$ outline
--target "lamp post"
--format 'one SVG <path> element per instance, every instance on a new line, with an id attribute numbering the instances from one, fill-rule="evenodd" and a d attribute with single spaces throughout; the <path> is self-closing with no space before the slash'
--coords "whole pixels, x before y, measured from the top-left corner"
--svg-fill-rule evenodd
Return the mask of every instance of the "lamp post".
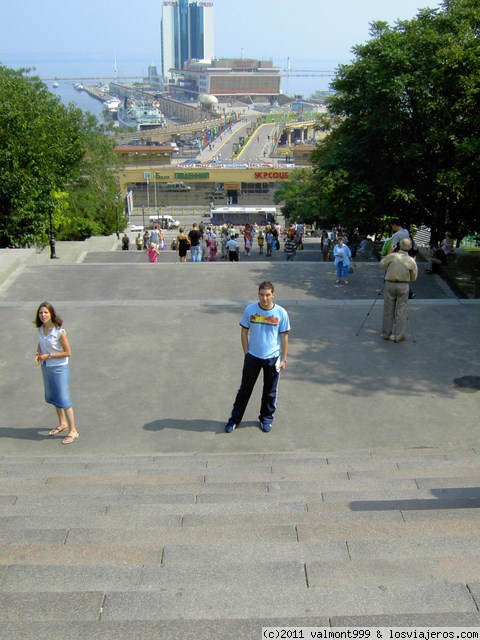
<path id="1" fill-rule="evenodd" d="M 50 209 L 49 214 L 49 233 L 50 255 L 50 259 L 56 259 L 55 237 L 53 232 L 52 213 Z"/>
<path id="2" fill-rule="evenodd" d="M 116 223 L 116 231 L 117 241 L 120 237 L 119 228 L 119 220 L 118 203 L 119 199 L 118 196 L 115 196 L 115 203 Z"/>
<path id="3" fill-rule="evenodd" d="M 156 178 L 156 174 L 154 171 L 154 203 L 155 211 L 158 217 L 157 198 L 157 187 Z"/>

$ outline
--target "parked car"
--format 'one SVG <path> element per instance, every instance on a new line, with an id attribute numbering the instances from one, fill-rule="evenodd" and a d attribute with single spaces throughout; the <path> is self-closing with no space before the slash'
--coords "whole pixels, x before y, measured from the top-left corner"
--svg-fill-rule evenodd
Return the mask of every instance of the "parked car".
<path id="1" fill-rule="evenodd" d="M 162 215 L 153 215 L 149 216 L 150 228 L 153 228 L 155 224 L 158 224 L 161 228 L 166 229 L 178 228 L 180 225 L 180 221 L 173 218 L 173 216 L 166 214 Z"/>

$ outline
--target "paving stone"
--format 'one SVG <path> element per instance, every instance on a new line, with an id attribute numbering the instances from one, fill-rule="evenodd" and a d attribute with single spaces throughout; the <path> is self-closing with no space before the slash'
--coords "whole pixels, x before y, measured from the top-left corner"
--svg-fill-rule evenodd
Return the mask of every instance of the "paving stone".
<path id="1" fill-rule="evenodd" d="M 297 525 L 306 524 L 323 524 L 334 531 L 337 526 L 354 526 L 354 522 L 405 522 L 400 511 L 374 512 L 370 515 L 360 512 L 353 512 L 345 511 L 339 512 L 324 510 L 317 511 L 290 509 L 283 509 L 284 503 L 274 512 L 229 514 L 228 523 L 233 525 L 266 524 L 293 524 Z M 223 513 L 214 512 L 205 514 L 185 514 L 182 523 L 182 527 L 193 526 L 216 526 L 226 523 Z"/>
<path id="2" fill-rule="evenodd" d="M 281 482 L 269 481 L 268 486 L 269 493 L 290 493 L 303 494 L 307 496 L 318 494 L 325 494 L 325 496 L 339 495 L 343 494 L 359 498 L 358 494 L 362 493 L 385 496 L 394 494 L 398 496 L 398 492 L 411 493 L 417 493 L 418 489 L 413 479 L 399 479 L 397 480 L 385 479 L 380 483 L 376 480 L 365 479 L 361 481 L 353 482 L 347 478 L 343 481 L 333 478 L 320 481 L 285 481 Z M 381 489 L 378 488 L 381 483 Z"/>
<path id="3" fill-rule="evenodd" d="M 443 478 L 439 477 L 435 478 L 430 477 L 415 479 L 419 489 L 429 488 L 436 496 L 438 489 L 442 490 L 441 496 L 448 496 L 449 492 L 451 492 L 455 495 L 459 494 L 461 489 L 465 489 L 465 493 L 469 496 L 476 497 L 480 496 L 479 478 L 475 475 L 470 475 L 462 477 L 453 477 Z"/>
<path id="4" fill-rule="evenodd" d="M 331 480 L 346 481 L 349 479 L 348 470 L 332 469 L 328 466 L 308 465 L 289 465 L 275 464 L 272 468 L 271 476 L 267 481 L 272 482 L 285 480 L 294 481 L 308 481 Z"/>
<path id="5" fill-rule="evenodd" d="M 480 451 L 477 447 L 467 448 L 468 449 L 455 448 L 445 449 L 445 455 L 448 461 L 453 461 L 459 463 L 465 460 L 477 460 L 477 462 L 480 462 Z"/>
<path id="6" fill-rule="evenodd" d="M 113 465 L 120 467 L 123 466 L 128 467 L 155 464 L 155 456 L 151 455 L 104 455 L 100 453 L 94 455 L 86 454 L 85 455 L 72 453 L 69 459 L 78 464 L 82 463 L 88 468 L 104 468 Z M 53 456 L 43 456 L 43 463 L 52 465 L 63 464 L 63 460 Z M 15 460 L 13 455 L 11 460 Z"/>
<path id="7" fill-rule="evenodd" d="M 243 468 L 238 470 L 232 470 L 227 473 L 226 471 L 214 470 L 213 474 L 209 469 L 205 476 L 205 483 L 232 482 L 241 481 L 248 477 L 248 482 L 281 482 L 287 479 L 285 474 L 279 473 L 272 473 L 271 469 L 268 471 L 260 471 L 256 469 L 246 474 Z M 299 474 L 298 480 L 318 480 L 320 474 L 312 472 L 308 473 Z M 334 480 L 331 473 L 324 472 L 322 475 L 325 481 L 333 482 Z M 343 474 L 341 479 L 339 474 L 338 479 L 348 480 L 347 474 Z M 296 480 L 296 477 L 288 479 Z"/>
<path id="8" fill-rule="evenodd" d="M 393 459 L 397 461 L 405 460 L 406 459 L 411 461 L 417 459 L 425 460 L 427 461 L 432 459 L 445 460 L 448 449 L 445 449 L 433 447 L 429 448 L 425 447 L 420 447 L 418 448 L 399 449 L 393 448 L 385 448 L 373 450 L 371 453 L 372 459 L 377 460 Z"/>
<path id="9" fill-rule="evenodd" d="M 445 460 L 445 466 L 440 467 L 428 465 L 420 465 L 420 460 L 418 465 L 405 467 L 404 465 L 388 470 L 360 470 L 356 469 L 348 471 L 348 477 L 353 481 L 359 479 L 372 478 L 377 478 L 381 480 L 388 476 L 390 479 L 397 478 L 411 478 L 416 480 L 431 479 L 433 483 L 437 478 L 440 479 L 454 478 L 458 476 L 467 476 L 472 478 L 476 477 L 478 482 L 480 475 L 480 465 L 472 463 L 471 467 L 464 466 L 460 467 L 455 464 Z"/>
<path id="10" fill-rule="evenodd" d="M 106 529 L 123 525 L 132 525 L 135 521 L 126 514 L 124 517 L 119 517 L 109 516 L 104 514 L 99 516 L 81 516 L 59 515 L 55 518 L 51 517 L 27 516 L 15 516 L 7 517 L 4 530 L 13 530 L 46 529 L 54 528 L 59 529 L 69 529 L 77 527 L 84 527 L 88 526 L 99 529 Z M 181 516 L 174 514 L 151 514 L 144 519 L 145 526 L 150 522 L 154 521 L 156 526 L 177 527 L 181 525 Z"/>
<path id="11" fill-rule="evenodd" d="M 39 460 L 38 456 L 17 456 L 11 455 L 13 456 L 0 456 L 0 468 L 4 467 L 2 466 L 18 465 L 22 467 L 27 466 L 31 464 L 38 464 Z"/>
<path id="12" fill-rule="evenodd" d="M 47 591 L 60 593 L 94 591 L 102 591 L 117 590 L 134 591 L 138 589 L 142 572 L 142 566 L 135 566 L 130 564 L 126 566 L 99 565 L 93 566 L 73 565 L 10 565 L 2 583 L 0 592 L 34 593 Z"/>
<path id="13" fill-rule="evenodd" d="M 29 478 L 2 477 L 0 480 L 0 495 L 6 496 L 17 495 L 24 493 L 30 493 L 33 491 L 37 491 L 39 486 L 43 488 L 45 485 L 45 481 L 43 484 L 39 484 L 38 480 L 33 480 Z"/>
<path id="14" fill-rule="evenodd" d="M 355 559 L 349 562 L 306 562 L 306 569 L 308 587 L 347 587 L 352 585 L 379 586 L 421 586 L 438 583 L 464 583 L 477 579 L 480 574 L 480 556 L 469 556 L 463 557 L 453 556 L 449 557 L 415 559 L 409 558 L 399 558 L 395 559 L 387 558 Z"/>
<path id="15" fill-rule="evenodd" d="M 137 541 L 137 545 L 111 545 L 103 541 L 97 530 L 97 541 L 89 544 L 66 544 L 57 542 L 56 544 L 0 544 L 0 564 L 5 565 L 15 564 L 62 565 L 83 565 L 87 566 L 100 564 L 123 565 L 133 565 L 160 564 L 162 560 L 163 547 L 144 545 L 142 540 Z"/>
<path id="16" fill-rule="evenodd" d="M 373 521 L 403 521 L 402 513 L 400 508 L 389 508 L 392 503 L 391 501 L 381 503 L 387 505 L 386 508 L 367 508 L 372 504 L 371 502 L 359 503 L 361 505 L 365 504 L 366 508 L 352 508 L 358 503 L 353 504 L 348 502 L 324 502 L 307 498 L 307 508 L 309 513 L 319 515 L 323 514 L 324 517 L 342 519 L 346 521 L 358 519 L 362 520 L 369 519 Z M 380 504 L 375 501 L 374 506 Z"/>
<path id="17" fill-rule="evenodd" d="M 460 508 L 459 503 L 438 501 L 430 508 L 417 510 L 410 508 L 405 509 L 401 512 L 404 520 L 409 521 L 433 519 L 438 521 L 453 520 L 462 520 L 471 519 L 478 522 L 479 513 L 477 503 L 469 505 L 472 501 L 465 501 L 465 508 Z M 443 527 L 442 523 L 439 524 Z M 434 508 L 438 506 L 440 508 Z"/>
<path id="18" fill-rule="evenodd" d="M 183 567 L 166 565 L 145 567 L 142 574 L 139 589 L 144 590 L 158 590 L 163 589 L 188 591 L 209 589 L 224 590 L 234 597 L 240 584 L 243 590 L 256 589 L 264 589 L 266 593 L 270 592 L 273 584 L 277 590 L 305 588 L 306 584 L 305 569 L 304 564 L 300 562 L 280 562 L 278 563 L 265 563 L 257 564 L 237 563 L 208 567 L 202 566 L 197 568 L 191 565 Z"/>
<path id="19" fill-rule="evenodd" d="M 430 628 L 455 627 L 476 627 L 480 626 L 480 612 L 446 612 L 417 613 L 399 614 L 394 613 L 383 615 L 363 616 L 333 616 L 330 620 L 330 624 L 332 628 L 359 627 L 424 627 Z"/>
<path id="20" fill-rule="evenodd" d="M 68 622 L 73 621 L 94 621 L 99 619 L 104 598 L 103 593 L 93 591 L 89 592 L 82 591 L 65 593 L 57 592 L 29 593 L 12 593 L 0 592 L 0 623 L 12 621 L 24 623 L 28 621 L 38 622 L 52 620 Z"/>
<path id="21" fill-rule="evenodd" d="M 148 466 L 139 467 L 138 472 L 139 476 L 148 475 L 161 475 L 163 474 L 174 475 L 178 472 L 178 475 L 192 475 L 201 476 L 208 471 L 206 460 L 191 460 L 185 458 L 174 463 L 170 462 L 165 463 L 159 459 Z"/>
<path id="22" fill-rule="evenodd" d="M 351 510 L 367 512 L 377 511 L 400 510 L 403 514 L 409 511 L 422 512 L 444 510 L 451 510 L 454 512 L 461 509 L 476 509 L 480 507 L 480 499 L 469 497 L 468 493 L 461 496 L 456 497 L 452 494 L 447 498 L 443 498 L 419 496 L 417 498 L 383 499 L 351 500 L 349 504 Z"/>
<path id="23" fill-rule="evenodd" d="M 327 464 L 331 465 L 342 464 L 346 462 L 348 463 L 371 462 L 373 458 L 372 452 L 370 450 L 362 449 L 347 451 L 341 451 L 343 450 L 322 452 L 322 455 L 327 459 Z"/>
<path id="24" fill-rule="evenodd" d="M 467 537 L 452 537 L 448 538 L 438 537 L 392 540 L 387 541 L 381 540 L 370 541 L 353 539 L 348 542 L 348 546 L 352 559 L 377 557 L 378 558 L 403 558 L 407 557 L 414 558 L 423 558 L 427 557 L 436 558 L 453 555 L 464 556 L 480 555 L 480 540 L 477 536 Z"/>
<path id="25" fill-rule="evenodd" d="M 218 453 L 212 453 L 203 455 L 207 462 L 207 468 L 230 468 L 241 467 L 248 469 L 258 465 L 263 466 L 271 464 L 272 457 L 274 458 L 280 454 L 262 453 L 257 453 L 250 451 L 248 452 L 230 453 L 226 454 Z"/>
<path id="26" fill-rule="evenodd" d="M 274 598 L 265 598 L 265 590 L 237 590 L 234 597 L 224 590 L 187 591 L 183 590 L 147 592 L 125 594 L 117 592 L 109 593 L 106 598 L 102 620 L 155 620 L 180 618 L 194 620 L 207 618 L 296 617 L 314 613 L 318 617 L 393 613 L 466 612 L 478 612 L 466 585 L 449 584 L 445 585 L 430 585 L 423 587 L 356 587 L 325 589 L 288 589 L 276 591 Z"/>
<path id="27" fill-rule="evenodd" d="M 0 507 L 6 506 L 13 505 L 17 499 L 15 495 L 0 495 Z"/>
<path id="28" fill-rule="evenodd" d="M 124 490 L 125 494 L 132 493 L 141 494 L 162 491 L 173 493 L 221 493 L 250 492 L 267 493 L 267 488 L 266 482 L 220 483 L 212 483 L 174 484 L 168 484 L 164 486 L 154 484 L 149 486 L 147 483 L 142 484 L 138 482 L 125 485 Z"/>
<path id="29" fill-rule="evenodd" d="M 22 478 L 5 478 L 0 483 L 0 494 L 10 494 L 14 493 L 17 497 L 25 495 L 29 496 L 33 495 L 42 496 L 54 496 L 69 495 L 71 500 L 86 493 L 85 486 L 74 483 L 66 488 L 62 484 L 42 482 L 38 483 Z M 121 495 L 124 487 L 122 483 L 114 480 L 113 482 L 104 484 L 95 482 L 88 483 L 88 494 L 91 496 L 98 496 Z"/>
<path id="30" fill-rule="evenodd" d="M 54 495 L 42 493 L 33 495 L 21 495 L 16 498 L 15 505 L 21 513 L 24 509 L 25 513 L 35 514 L 37 509 L 40 510 L 51 505 L 57 506 L 57 511 L 64 513 L 65 508 L 69 508 L 72 504 L 72 498 L 68 495 Z M 140 497 L 134 494 L 124 495 L 103 494 L 97 495 L 88 493 L 87 495 L 80 494 L 75 496 L 74 504 L 81 506 L 87 506 L 92 505 L 103 509 L 105 513 L 110 505 L 119 505 L 138 504 Z M 158 504 L 190 504 L 195 502 L 195 494 L 181 494 L 155 493 L 157 494 L 141 495 L 141 502 L 145 505 L 149 504 L 153 505 Z"/>
<path id="31" fill-rule="evenodd" d="M 241 536 L 242 541 L 254 543 L 260 539 L 275 541 L 296 542 L 297 536 L 294 525 L 272 525 L 258 526 L 254 524 L 248 527 L 225 525 L 211 528 L 203 527 L 200 531 L 193 527 L 170 527 L 166 528 L 144 526 L 135 519 L 129 525 L 101 529 L 102 542 L 112 544 L 138 544 L 140 540 L 143 545 L 190 544 L 209 544 L 214 545 L 236 537 Z M 95 543 L 99 538 L 99 528 L 72 528 L 69 532 L 66 544 L 84 544 Z"/>
<path id="32" fill-rule="evenodd" d="M 202 484 L 205 478 L 201 475 L 179 475 L 177 476 L 169 474 L 153 475 L 144 475 L 140 477 L 138 474 L 132 475 L 125 475 L 99 476 L 89 476 L 81 477 L 77 476 L 73 477 L 55 476 L 47 479 L 47 486 L 60 485 L 69 491 L 72 484 L 75 488 L 79 488 L 90 485 L 106 485 L 122 483 L 122 485 L 141 484 L 156 486 L 157 485 L 168 486 L 173 484 L 186 485 Z"/>
<path id="33" fill-rule="evenodd" d="M 194 504 L 158 504 L 150 505 L 145 508 L 141 505 L 133 505 L 130 507 L 119 504 L 110 506 L 107 513 L 112 517 L 122 518 L 123 517 L 131 517 L 131 514 L 136 514 L 137 517 L 145 519 L 150 518 L 156 513 L 160 516 L 165 515 L 168 513 L 179 514 L 183 517 L 190 514 L 203 513 L 221 513 L 227 516 L 231 514 L 246 513 L 274 513 L 288 511 L 306 512 L 306 508 L 305 503 L 286 501 L 279 502 L 272 500 L 257 500 L 251 501 L 245 500 L 241 500 L 234 502 L 212 500 L 214 501 L 205 501 L 198 496 Z"/>
<path id="34" fill-rule="evenodd" d="M 328 462 L 325 454 L 322 453 L 306 452 L 299 451 L 294 453 L 288 452 L 268 453 L 264 454 L 264 461 L 272 465 L 272 467 L 277 466 L 288 469 L 291 468 L 315 468 L 319 469 L 324 468 L 328 468 Z"/>
<path id="35" fill-rule="evenodd" d="M 37 516 L 45 518 L 57 516 L 60 510 L 59 506 L 54 502 L 50 501 L 39 505 L 26 505 L 21 503 L 21 501 L 17 501 L 14 505 L 6 506 L 0 506 L 0 515 L 5 517 L 26 516 Z M 79 517 L 104 516 L 106 512 L 106 506 L 87 503 L 80 504 L 76 501 L 71 500 L 61 508 L 62 517 Z"/>
<path id="36" fill-rule="evenodd" d="M 290 494 L 279 497 L 267 493 L 265 494 L 198 494 L 196 497 L 196 504 L 199 505 L 215 504 L 227 510 L 229 505 L 247 503 L 252 506 L 252 510 L 257 510 L 253 505 L 263 505 L 267 508 L 273 508 L 273 510 L 292 511 L 301 512 L 306 511 L 306 502 L 299 494 L 298 496 Z M 244 508 L 249 508 L 247 504 Z"/>
<path id="37" fill-rule="evenodd" d="M 401 501 L 428 500 L 432 500 L 432 495 L 430 491 L 426 489 L 423 490 L 403 488 L 402 490 L 395 490 L 395 483 L 384 488 L 382 487 L 383 483 L 377 482 L 377 487 L 380 486 L 381 488 L 360 491 L 353 488 L 351 490 L 327 491 L 322 492 L 322 497 L 325 502 L 349 502 L 353 505 L 358 504 L 363 505 L 369 502 L 373 504 L 376 502 L 382 504 L 391 501 L 397 502 Z"/>
<path id="38" fill-rule="evenodd" d="M 329 623 L 328 617 L 302 617 L 300 618 L 284 618 L 196 620 L 164 620 L 160 622 L 138 621 L 107 622 L 103 620 L 92 622 L 22 623 L 4 623 L 0 632 L 0 639 L 7 640 L 19 639 L 26 640 L 52 640 L 52 638 L 67 638 L 71 640 L 130 640 L 134 639 L 145 640 L 259 640 L 263 627 L 299 627 L 303 626 L 316 627 L 327 627 Z"/>
<path id="39" fill-rule="evenodd" d="M 36 464 L 22 465 L 15 464 L 4 466 L 7 478 L 15 478 L 24 477 L 32 479 L 39 478 L 39 479 L 44 478 L 45 480 L 53 475 L 61 474 L 63 476 L 75 476 L 82 475 L 86 470 L 84 463 L 57 464 L 54 466 L 37 462 Z"/>
<path id="40" fill-rule="evenodd" d="M 19 544 L 23 545 L 40 544 L 55 544 L 64 543 L 67 537 L 67 528 L 59 529 L 0 529 L 0 545 L 5 544 Z"/>
<path id="41" fill-rule="evenodd" d="M 355 539 L 384 538 L 394 541 L 404 539 L 435 538 L 438 533 L 438 522 L 430 519 L 407 522 L 373 522 L 368 519 L 362 520 L 345 521 L 340 519 L 335 522 L 325 521 L 321 523 L 309 524 L 297 524 L 298 541 L 302 542 L 334 537 L 345 539 L 349 541 Z M 476 536 L 478 522 L 472 519 L 461 520 L 443 521 L 441 532 L 443 537 Z"/>
<path id="42" fill-rule="evenodd" d="M 287 561 L 305 562 L 309 560 L 334 560 L 345 561 L 350 559 L 347 547 L 344 541 L 319 541 L 303 543 L 258 541 L 254 544 L 246 544 L 241 542 L 241 535 L 236 544 L 227 543 L 214 545 L 202 544 L 186 545 L 172 544 L 166 545 L 164 549 L 163 562 L 167 565 L 173 564 L 182 566 L 188 563 L 202 566 L 219 565 L 223 563 L 231 564 L 235 562 L 242 563 L 280 562 Z"/>

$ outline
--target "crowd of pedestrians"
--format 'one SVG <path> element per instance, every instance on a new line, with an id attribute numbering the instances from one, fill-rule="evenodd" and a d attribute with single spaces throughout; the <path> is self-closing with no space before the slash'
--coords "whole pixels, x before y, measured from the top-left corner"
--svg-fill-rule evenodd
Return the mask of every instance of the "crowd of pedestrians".
<path id="1" fill-rule="evenodd" d="M 177 252 L 180 262 L 187 262 L 188 253 L 192 262 L 201 262 L 223 260 L 237 263 L 242 255 L 246 258 L 256 253 L 261 256 L 270 257 L 276 252 L 283 251 L 286 261 L 293 260 L 298 250 L 303 250 L 304 227 L 302 223 L 290 225 L 288 229 L 282 226 L 277 222 L 273 222 L 264 227 L 254 224 L 246 224 L 240 228 L 232 224 L 226 224 L 220 227 L 209 225 L 193 223 L 191 229 L 186 231 L 184 227 L 180 227 L 177 235 L 170 244 L 170 249 Z M 163 230 L 155 224 L 151 231 L 138 232 L 135 241 L 136 250 L 143 251 L 147 256 L 150 262 L 158 262 L 158 257 L 162 251 L 167 249 Z M 122 248 L 128 250 L 129 246 L 124 244 Z"/>

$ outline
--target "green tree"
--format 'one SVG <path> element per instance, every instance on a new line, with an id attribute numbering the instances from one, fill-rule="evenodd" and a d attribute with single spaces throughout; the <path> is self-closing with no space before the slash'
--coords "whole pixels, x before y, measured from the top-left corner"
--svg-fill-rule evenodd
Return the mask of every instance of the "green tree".
<path id="1" fill-rule="evenodd" d="M 116 162 L 112 144 L 106 139 L 93 116 L 84 114 L 72 105 L 65 107 L 45 86 L 38 77 L 29 76 L 29 70 L 13 70 L 0 65 L 0 247 L 29 245 L 46 242 L 51 225 L 58 237 L 77 239 L 96 233 L 112 233 L 116 228 L 116 212 L 115 197 L 119 196 L 118 185 L 113 169 Z M 80 202 L 89 204 L 81 208 Z M 124 224 L 123 215 L 119 223 Z"/>
<path id="2" fill-rule="evenodd" d="M 122 208 L 119 190 L 117 172 L 118 162 L 114 151 L 114 144 L 112 140 L 104 135 L 95 117 L 90 114 L 82 114 L 82 122 L 80 140 L 82 151 L 82 158 L 72 175 L 72 180 L 68 187 L 70 215 L 60 228 L 58 235 L 59 239 L 83 239 L 93 235 L 107 235 L 116 230 L 124 228 L 126 221 Z"/>
<path id="3" fill-rule="evenodd" d="M 302 221 L 308 224 L 318 220 L 318 210 L 319 206 L 317 189 L 315 187 L 312 170 L 306 169 L 298 169 L 292 172 L 289 181 L 283 183 L 275 193 L 274 200 L 276 204 L 284 203 L 282 207 L 282 212 L 290 222 Z"/>
<path id="4" fill-rule="evenodd" d="M 335 92 L 329 103 L 329 116 L 319 125 L 330 133 L 318 146 L 312 158 L 314 174 L 317 180 L 321 217 L 335 214 L 340 224 L 376 230 L 382 227 L 386 216 L 399 216 L 408 224 L 425 224 L 432 228 L 433 239 L 438 239 L 448 229 L 458 237 L 478 228 L 477 207 L 479 193 L 480 109 L 480 5 L 477 0 L 447 0 L 439 10 L 422 10 L 412 21 L 400 21 L 393 28 L 382 22 L 373 23 L 370 41 L 353 49 L 355 58 L 352 64 L 341 66 L 331 85 Z"/>

